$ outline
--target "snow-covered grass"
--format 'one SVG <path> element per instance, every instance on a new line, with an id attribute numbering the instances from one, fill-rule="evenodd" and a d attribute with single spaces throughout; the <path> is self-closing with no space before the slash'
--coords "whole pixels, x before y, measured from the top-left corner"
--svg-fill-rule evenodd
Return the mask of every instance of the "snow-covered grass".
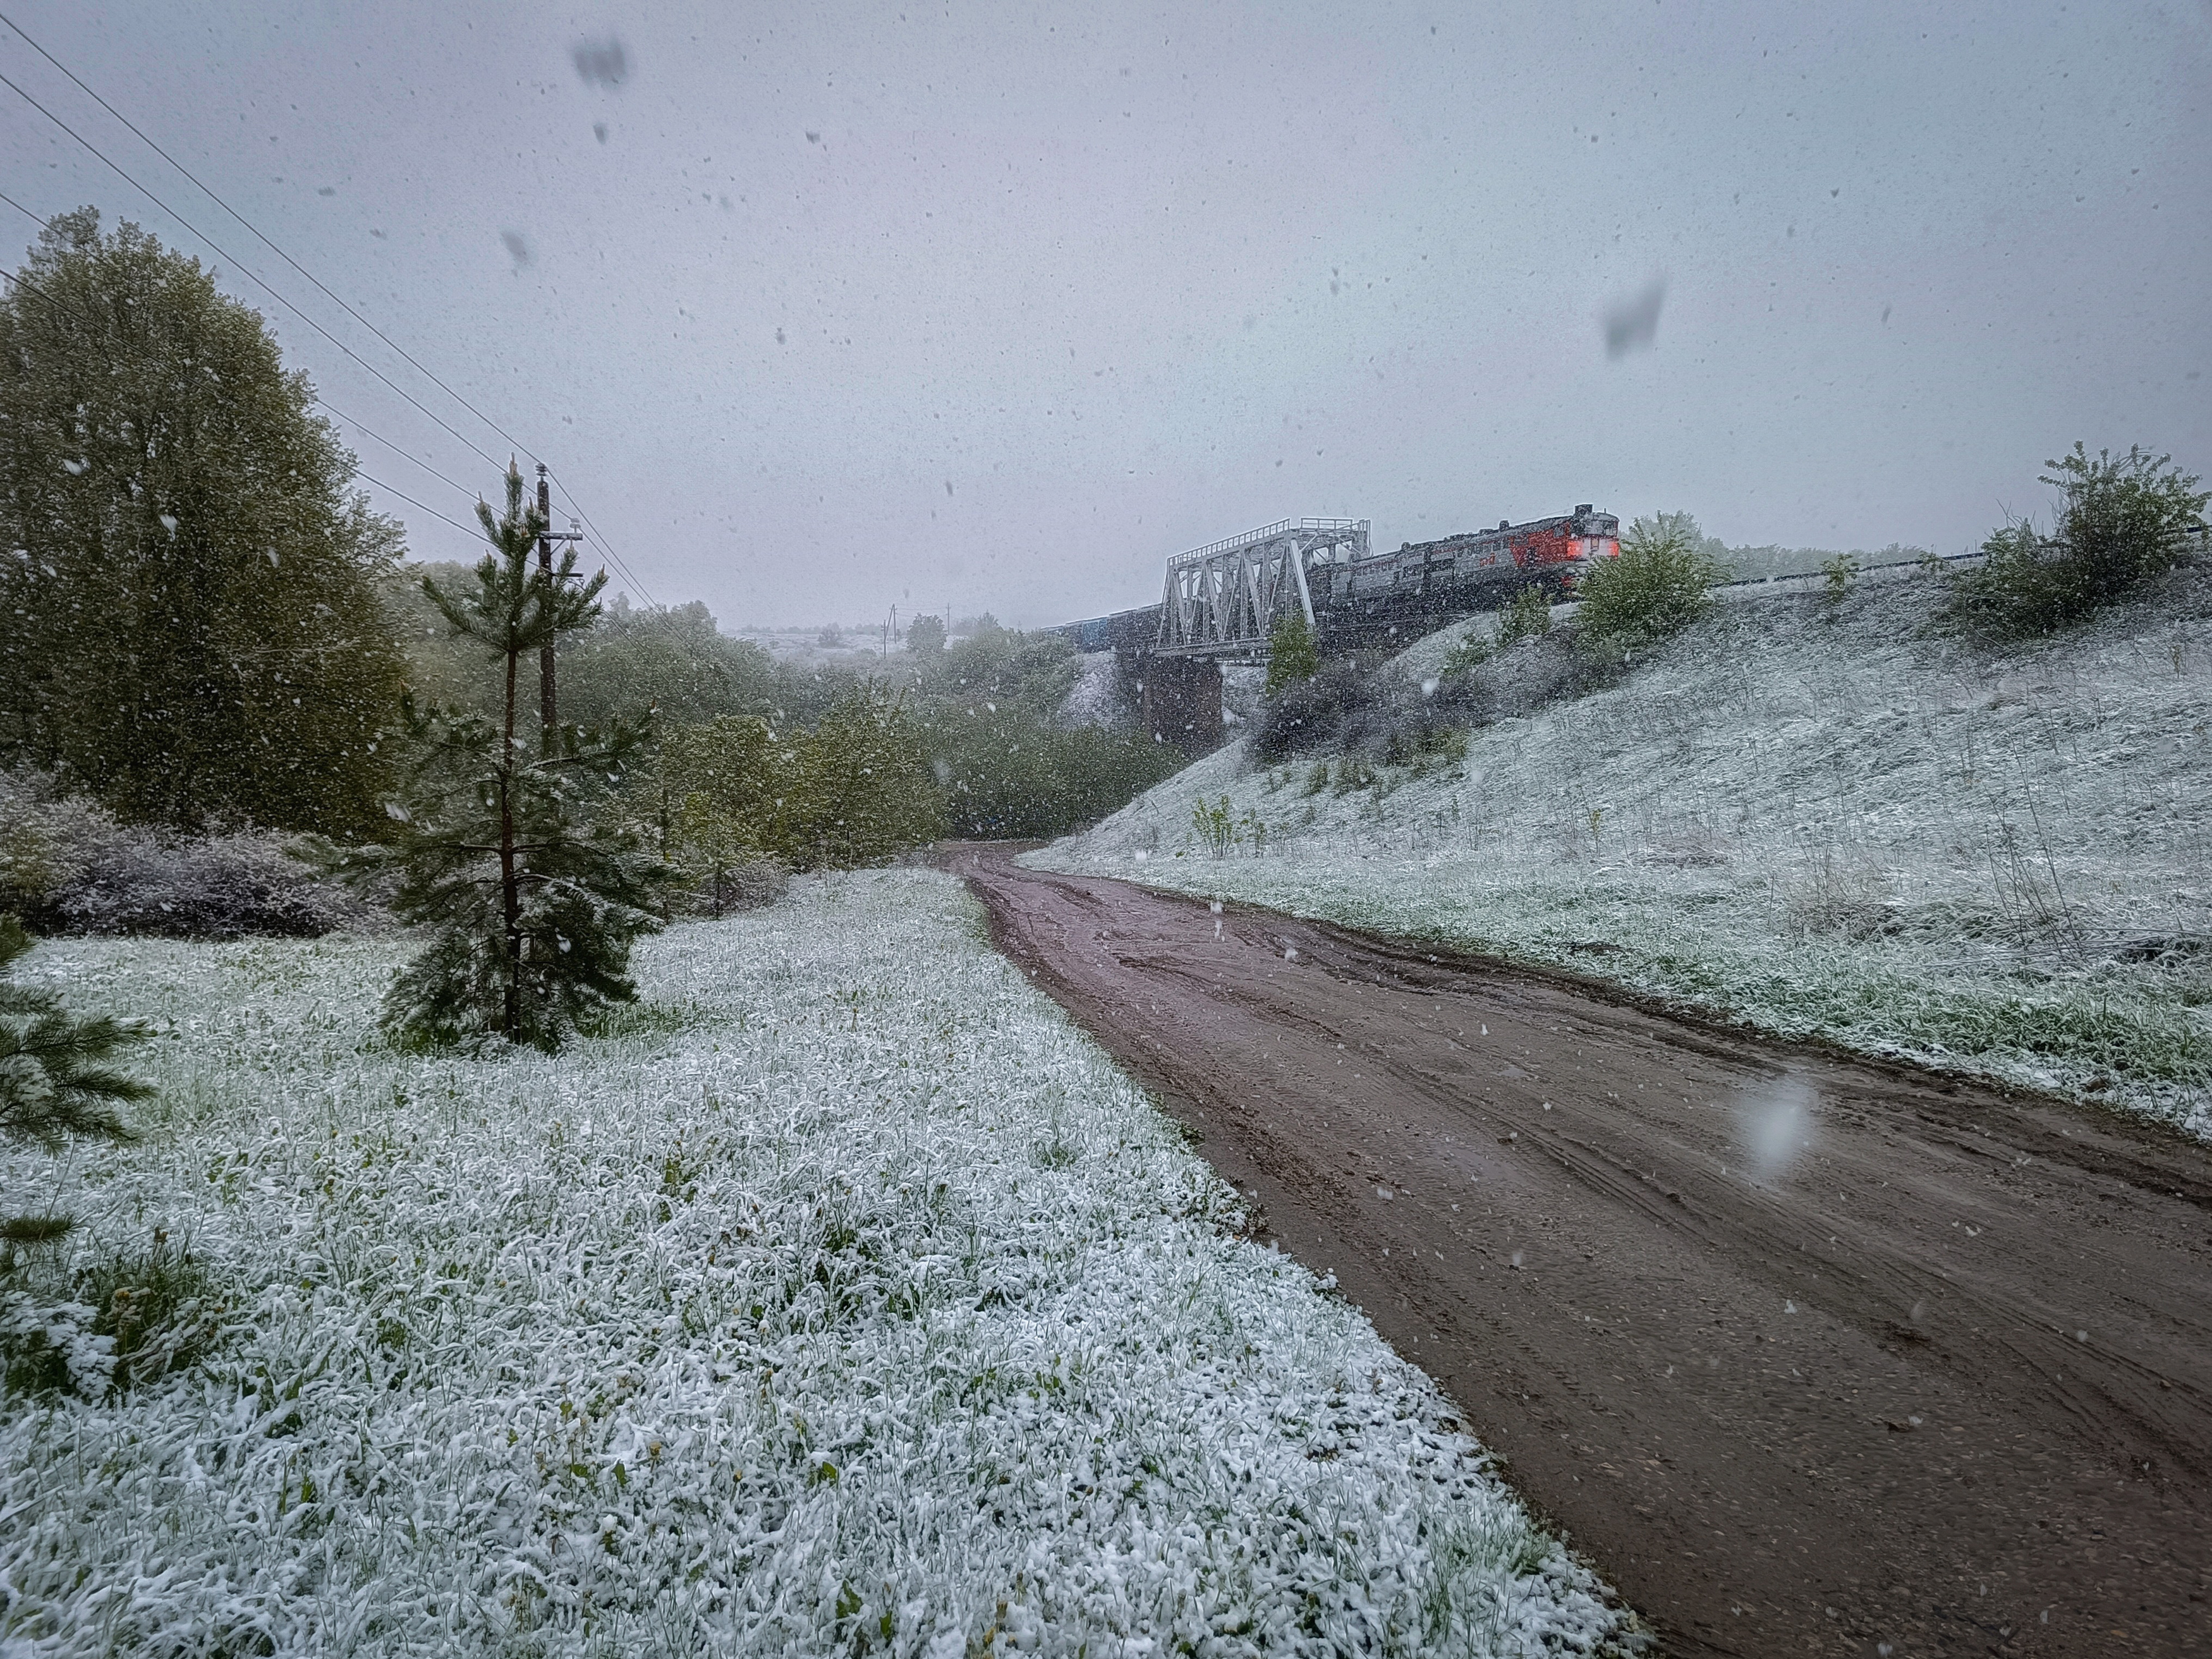
<path id="1" fill-rule="evenodd" d="M 2197 567 L 2082 634 L 2003 655 L 1924 632 L 1939 587 L 1928 577 L 1861 588 L 1838 607 L 1810 597 L 1728 604 L 1607 690 L 1473 732 L 1463 762 L 1391 768 L 1342 761 L 1255 767 L 1240 742 L 1170 780 L 1091 831 L 1029 856 L 1048 867 L 1105 872 L 1595 975 L 1784 1033 L 2100 1099 L 2212 1136 L 2212 572 Z M 1265 823 L 1265 842 L 1207 857 L 1192 825 L 1193 805 L 1227 795 L 1232 817 Z M 1415 644 L 1400 660 L 1416 680 L 1437 672 L 1466 623 Z"/>
<path id="2" fill-rule="evenodd" d="M 1627 1617 L 1498 1482 L 1430 1383 L 1303 1268 L 1237 1236 L 1237 1202 L 1149 1103 L 985 941 L 971 900 L 941 874 L 897 870 L 805 881 L 771 910 L 674 929 L 641 947 L 641 1007 L 556 1059 L 460 1060 L 398 1054 L 372 1036 L 374 997 L 405 947 L 391 939 L 210 944 L 82 939 L 43 945 L 23 965 L 77 1006 L 149 1017 L 161 1029 L 140 1069 L 161 1088 L 139 1145 L 0 1163 L 14 1210 L 50 1201 L 82 1222 L 63 1245 L 80 1270 L 188 1250 L 221 1331 L 190 1364 L 135 1388 L 64 1393 L 10 1398 L 0 1415 L 0 1649 L 9 1654 L 447 1654 L 1583 1652 L 1634 1639 Z M 62 1297 L 65 1262 L 16 1261 L 0 1291 Z"/>

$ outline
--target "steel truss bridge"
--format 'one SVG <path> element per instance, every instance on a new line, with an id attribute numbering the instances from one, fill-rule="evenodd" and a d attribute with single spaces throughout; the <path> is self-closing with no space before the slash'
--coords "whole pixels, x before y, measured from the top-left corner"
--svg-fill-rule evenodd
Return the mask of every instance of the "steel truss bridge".
<path id="1" fill-rule="evenodd" d="M 1293 616 L 1317 629 L 1314 590 L 1318 586 L 1325 605 L 1332 590 L 1331 567 L 1368 557 L 1370 520 L 1307 518 L 1283 520 L 1176 556 L 1170 560 L 1151 653 L 1164 657 L 1261 658 L 1276 623 Z"/>
<path id="2" fill-rule="evenodd" d="M 1285 519 L 1170 557 L 1160 603 L 1057 628 L 1085 653 L 1113 651 L 1120 679 L 1139 703 L 1141 720 L 1156 738 L 1200 753 L 1222 739 L 1221 670 L 1226 665 L 1265 663 L 1273 629 L 1288 618 L 1303 619 L 1325 651 L 1382 646 L 1476 611 L 1494 608 L 1522 587 L 1539 584 L 1562 593 L 1572 571 L 1584 561 L 1618 551 L 1618 519 L 1583 503 L 1567 514 L 1464 533 L 1376 556 L 1370 547 L 1370 520 L 1334 518 Z"/>

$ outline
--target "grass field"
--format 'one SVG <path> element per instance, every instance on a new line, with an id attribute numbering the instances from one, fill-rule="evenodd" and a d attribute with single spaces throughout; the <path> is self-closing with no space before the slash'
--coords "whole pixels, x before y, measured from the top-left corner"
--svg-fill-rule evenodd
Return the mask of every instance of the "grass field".
<path id="1" fill-rule="evenodd" d="M 0 1651 L 28 1654 L 1152 1654 L 1593 1652 L 1633 1642 L 1633 1624 L 1498 1481 L 1431 1385 L 1305 1270 L 1239 1237 L 1238 1203 L 1139 1092 L 983 941 L 977 912 L 947 877 L 902 870 L 803 882 L 775 908 L 655 937 L 640 952 L 643 1005 L 556 1060 L 410 1057 L 373 1037 L 374 999 L 404 947 L 391 939 L 204 945 L 116 939 L 47 943 L 26 960 L 27 977 L 159 1028 L 138 1068 L 161 1088 L 137 1146 L 5 1158 L 12 1204 L 77 1218 L 62 1243 L 10 1252 L 0 1308 L 18 1382 L 0 1413 Z M 117 1308 L 146 1310 L 116 1353 Z"/>

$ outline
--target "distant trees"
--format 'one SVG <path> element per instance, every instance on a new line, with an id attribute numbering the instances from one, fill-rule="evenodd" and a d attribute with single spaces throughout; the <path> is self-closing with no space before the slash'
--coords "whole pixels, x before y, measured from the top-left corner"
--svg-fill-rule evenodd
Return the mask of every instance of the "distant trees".
<path id="1" fill-rule="evenodd" d="M 809 714 L 830 702 L 794 675 L 781 674 L 772 657 L 757 644 L 721 635 L 706 605 L 697 601 L 666 608 L 635 608 L 620 598 L 605 610 L 593 626 L 565 648 L 561 665 L 561 703 L 580 724 L 595 725 L 654 710 L 663 723 L 690 723 L 735 714 L 769 715 L 796 699 Z"/>
<path id="2" fill-rule="evenodd" d="M 46 768 L 129 819 L 198 829 L 212 817 L 350 834 L 377 820 L 394 758 L 383 737 L 402 678 L 402 660 L 377 588 L 399 549 L 399 530 L 349 489 L 354 459 L 318 415 L 305 376 L 286 373 L 259 315 L 218 292 L 210 274 L 127 222 L 107 236 L 88 208 L 54 219 L 0 304 L 0 758 Z"/>
<path id="3" fill-rule="evenodd" d="M 521 665 L 544 645 L 590 626 L 605 574 L 578 583 L 572 549 L 549 575 L 533 569 L 531 558 L 546 524 L 510 470 L 503 516 L 479 502 L 478 514 L 494 550 L 473 569 L 473 591 L 450 592 L 426 578 L 422 590 L 455 635 L 468 641 L 497 669 L 501 694 L 497 718 L 406 702 L 404 712 L 416 754 L 405 805 L 393 804 L 390 844 L 359 855 L 350 867 L 364 881 L 389 870 L 399 876 L 392 907 L 403 920 L 432 927 L 432 939 L 391 987 L 382 1016 L 386 1030 L 401 1039 L 441 1047 L 491 1035 L 551 1051 L 597 1008 L 635 997 L 626 972 L 632 940 L 656 926 L 658 871 L 609 812 L 591 810 L 644 741 L 644 722 L 616 723 L 596 732 L 564 725 L 542 746 L 538 735 L 520 732 Z"/>
<path id="4" fill-rule="evenodd" d="M 934 616 L 921 616 L 913 619 L 908 629 L 908 647 L 916 657 L 931 658 L 942 653 L 946 647 L 947 634 L 945 621 Z"/>
<path id="5" fill-rule="evenodd" d="M 2077 624 L 2179 562 L 2188 535 L 2212 497 L 2197 488 L 2201 479 L 2172 465 L 2172 459 L 2132 446 L 2124 457 L 2106 450 L 2093 459 L 2079 441 L 2071 453 L 2047 462 L 2042 481 L 2059 489 L 2062 501 L 2051 532 L 2046 536 L 2025 520 L 1996 530 L 1985 543 L 1984 564 L 1955 577 L 1948 611 L 1951 622 L 1969 630 L 2000 637 L 2034 636 Z"/>

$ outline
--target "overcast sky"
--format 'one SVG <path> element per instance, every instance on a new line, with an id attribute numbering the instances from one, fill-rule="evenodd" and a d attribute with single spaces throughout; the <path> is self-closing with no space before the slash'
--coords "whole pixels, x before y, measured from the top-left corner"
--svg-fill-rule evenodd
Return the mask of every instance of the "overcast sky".
<path id="1" fill-rule="evenodd" d="M 2154 446 L 2212 474 L 2212 11 L 2199 4 L 1422 4 L 650 5 L 581 10 L 489 3 L 5 2 L 3 10 L 307 269 L 549 462 L 655 600 L 706 599 L 726 626 L 956 610 L 1045 623 L 1156 600 L 1166 555 L 1282 516 L 1370 518 L 1378 548 L 1595 502 L 1621 515 L 1684 508 L 1729 542 L 1965 549 L 2005 515 L 2045 506 L 2039 463 L 2072 443 Z M 255 270 L 503 465 L 511 447 L 329 303 L 16 37 L 0 30 L 0 70 L 229 252 L 221 258 L 3 87 L 0 176 L 40 214 L 92 203 L 209 260 L 334 404 L 471 491 L 496 492 L 497 472 L 252 283 Z M 471 497 L 346 426 L 366 472 L 465 522 Z M 462 533 L 379 489 L 420 557 L 475 556 Z"/>

